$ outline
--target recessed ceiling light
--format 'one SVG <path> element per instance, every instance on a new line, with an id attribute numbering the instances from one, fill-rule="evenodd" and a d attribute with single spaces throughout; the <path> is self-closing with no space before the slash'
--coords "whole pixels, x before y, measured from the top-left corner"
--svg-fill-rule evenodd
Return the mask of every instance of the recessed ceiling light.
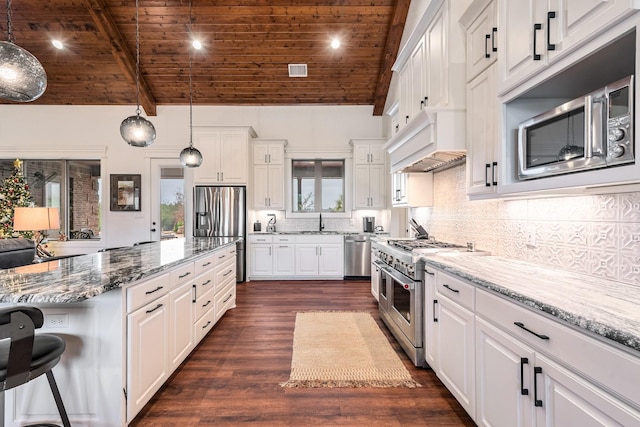
<path id="1" fill-rule="evenodd" d="M 331 40 L 331 47 L 334 49 L 338 49 L 340 47 L 341 43 L 339 39 L 335 38 Z"/>
<path id="2" fill-rule="evenodd" d="M 192 44 L 193 47 L 198 50 L 202 49 L 202 44 L 199 40 L 195 39 L 193 39 Z"/>
<path id="3" fill-rule="evenodd" d="M 59 40 L 55 39 L 53 40 L 52 41 L 52 45 L 56 48 L 60 50 L 64 48 L 64 46 L 62 42 Z"/>

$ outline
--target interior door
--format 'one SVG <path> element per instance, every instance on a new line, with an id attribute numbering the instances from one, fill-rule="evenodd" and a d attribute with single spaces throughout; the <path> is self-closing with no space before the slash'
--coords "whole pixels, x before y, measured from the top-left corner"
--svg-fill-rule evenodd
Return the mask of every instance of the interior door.
<path id="1" fill-rule="evenodd" d="M 151 187 L 149 239 L 155 241 L 188 236 L 192 236 L 192 224 L 191 215 L 186 214 L 192 211 L 193 196 L 190 175 L 177 158 L 151 158 Z"/>

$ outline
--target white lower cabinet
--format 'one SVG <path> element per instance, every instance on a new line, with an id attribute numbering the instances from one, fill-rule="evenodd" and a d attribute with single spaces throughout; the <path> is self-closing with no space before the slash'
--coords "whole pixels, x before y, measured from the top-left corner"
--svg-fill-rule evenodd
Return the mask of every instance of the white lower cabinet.
<path id="1" fill-rule="evenodd" d="M 343 244 L 332 243 L 316 244 L 305 243 L 301 244 L 296 244 L 295 265 L 295 274 L 299 276 L 337 276 L 342 277 L 344 269 L 343 250 Z"/>
<path id="2" fill-rule="evenodd" d="M 271 243 L 267 244 L 252 244 L 250 251 L 250 274 L 252 277 L 259 276 L 269 276 L 273 275 L 273 257 L 272 253 L 273 249 Z"/>
<path id="3" fill-rule="evenodd" d="M 277 276 L 287 276 L 295 274 L 295 255 L 294 244 L 290 243 L 274 243 L 273 248 L 273 274 Z"/>
<path id="4" fill-rule="evenodd" d="M 570 427 L 640 426 L 640 357 L 615 347 L 535 311 L 520 305 L 515 301 L 480 288 L 467 281 L 427 266 L 425 276 L 425 358 L 438 377 L 479 426 L 494 427 Z"/>
<path id="5" fill-rule="evenodd" d="M 163 384 L 169 375 L 170 308 L 170 295 L 165 294 L 127 316 L 127 345 L 128 349 L 127 372 L 127 421 L 131 421 L 135 416 Z"/>

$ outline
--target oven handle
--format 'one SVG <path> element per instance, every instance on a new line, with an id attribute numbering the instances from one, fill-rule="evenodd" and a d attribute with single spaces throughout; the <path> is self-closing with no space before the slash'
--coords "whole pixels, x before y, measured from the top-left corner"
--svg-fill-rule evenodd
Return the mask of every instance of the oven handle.
<path id="1" fill-rule="evenodd" d="M 409 290 L 413 290 L 417 282 L 413 281 L 400 273 L 386 266 L 381 267 L 385 272 L 388 275 L 394 280 L 402 285 L 404 289 Z"/>

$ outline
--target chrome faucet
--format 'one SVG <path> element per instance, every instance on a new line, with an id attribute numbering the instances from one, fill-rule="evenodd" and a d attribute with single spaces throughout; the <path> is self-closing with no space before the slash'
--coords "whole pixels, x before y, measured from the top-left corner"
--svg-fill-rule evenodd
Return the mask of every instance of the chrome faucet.
<path id="1" fill-rule="evenodd" d="M 322 220 L 322 216 L 320 212 L 319 219 L 319 231 L 322 231 L 325 227 Z"/>

